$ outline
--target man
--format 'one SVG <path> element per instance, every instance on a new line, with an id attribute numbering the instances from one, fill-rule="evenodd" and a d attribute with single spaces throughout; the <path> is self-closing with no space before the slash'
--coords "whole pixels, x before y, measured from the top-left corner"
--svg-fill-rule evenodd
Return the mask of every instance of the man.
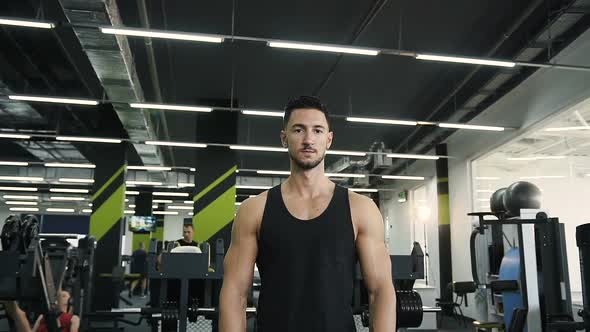
<path id="1" fill-rule="evenodd" d="M 180 246 L 192 246 L 199 247 L 198 243 L 193 240 L 194 233 L 194 229 L 192 224 L 184 224 L 183 227 L 183 238 L 176 241 L 176 243 Z"/>
<path id="2" fill-rule="evenodd" d="M 396 299 L 391 274 L 391 263 L 384 241 L 384 226 L 379 210 L 370 199 L 334 184 L 324 175 L 324 156 L 334 141 L 326 108 L 318 98 L 303 96 L 289 102 L 286 106 L 280 138 L 290 155 L 291 175 L 284 183 L 244 202 L 240 207 L 233 226 L 231 245 L 225 258 L 224 280 L 220 298 L 220 332 L 242 332 L 246 330 L 245 310 L 255 262 L 259 269 L 262 287 L 257 308 L 257 324 L 259 332 L 277 331 L 338 332 L 356 331 L 351 309 L 351 302 L 356 261 L 358 257 L 369 296 L 372 332 L 395 332 Z"/>
<path id="3" fill-rule="evenodd" d="M 61 332 L 78 332 L 80 324 L 79 316 L 71 314 L 70 301 L 71 296 L 69 292 L 61 290 L 58 294 L 57 303 L 54 308 L 57 310 L 57 324 Z M 47 325 L 44 316 L 40 315 L 37 319 L 32 329 L 31 329 L 25 313 L 19 307 L 16 301 L 8 301 L 4 303 L 5 305 L 7 315 L 13 319 L 15 323 L 15 328 L 17 332 L 47 332 Z"/>
<path id="4" fill-rule="evenodd" d="M 132 281 L 130 287 L 129 294 L 129 298 L 131 298 L 137 285 L 141 282 L 141 297 L 145 297 L 146 288 L 147 284 L 147 254 L 145 250 L 144 243 L 140 241 L 139 248 L 132 253 L 131 268 L 131 274 L 138 274 L 141 276 L 139 278 Z"/>

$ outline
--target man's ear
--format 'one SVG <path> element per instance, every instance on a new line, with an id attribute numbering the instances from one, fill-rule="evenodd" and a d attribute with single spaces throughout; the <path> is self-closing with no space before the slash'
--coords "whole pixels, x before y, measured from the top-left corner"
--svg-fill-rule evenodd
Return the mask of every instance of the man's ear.
<path id="1" fill-rule="evenodd" d="M 286 134 L 284 130 L 281 130 L 280 136 L 281 142 L 281 144 L 283 147 L 287 147 L 288 144 L 287 143 Z"/>
<path id="2" fill-rule="evenodd" d="M 327 145 L 326 150 L 327 150 L 331 147 L 333 140 L 333 133 L 331 130 L 328 134 Z"/>

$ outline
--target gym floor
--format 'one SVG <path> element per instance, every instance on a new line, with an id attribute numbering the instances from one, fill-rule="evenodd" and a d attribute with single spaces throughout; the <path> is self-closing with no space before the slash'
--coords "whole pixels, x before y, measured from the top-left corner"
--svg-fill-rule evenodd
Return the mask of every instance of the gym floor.
<path id="1" fill-rule="evenodd" d="M 448 317 L 443 317 L 442 322 L 443 328 L 436 330 L 419 330 L 425 332 L 432 332 L 436 331 L 447 332 L 462 332 L 473 331 L 470 321 L 467 321 L 467 327 Z M 124 331 L 129 332 L 145 332 L 150 330 L 148 323 L 144 321 L 139 326 L 125 325 L 120 325 L 124 327 Z M 126 306 L 123 302 L 121 307 L 142 307 L 146 305 L 148 299 L 135 296 L 131 299 L 132 305 Z M 205 327 L 209 324 L 199 321 L 198 328 L 195 324 L 190 331 L 201 332 L 211 331 Z M 0 321 L 0 332 L 9 332 L 7 321 L 4 319 Z M 368 331 L 368 328 L 359 328 L 358 332 Z"/>

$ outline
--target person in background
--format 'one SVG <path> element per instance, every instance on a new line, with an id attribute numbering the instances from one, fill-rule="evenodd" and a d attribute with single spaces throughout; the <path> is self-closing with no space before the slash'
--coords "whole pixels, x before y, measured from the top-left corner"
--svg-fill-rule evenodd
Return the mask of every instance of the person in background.
<path id="1" fill-rule="evenodd" d="M 57 303 L 54 307 L 54 310 L 57 310 L 57 320 L 58 326 L 61 332 L 78 332 L 80 324 L 80 317 L 71 313 L 70 302 L 71 296 L 69 292 L 63 290 L 58 293 Z M 39 315 L 32 329 L 31 328 L 27 318 L 25 312 L 20 309 L 16 301 L 6 301 L 4 304 L 7 315 L 13 319 L 15 323 L 16 332 L 47 332 L 47 325 L 43 315 Z"/>
<path id="2" fill-rule="evenodd" d="M 139 242 L 139 248 L 132 253 L 131 270 L 131 274 L 139 274 L 140 278 L 132 281 L 130 287 L 129 294 L 130 299 L 134 291 L 138 284 L 141 283 L 141 296 L 145 297 L 147 282 L 147 252 L 145 251 L 144 242 Z"/>
<path id="3" fill-rule="evenodd" d="M 194 229 L 192 224 L 184 224 L 183 227 L 183 238 L 176 241 L 176 242 L 179 246 L 190 246 L 199 247 L 199 244 L 193 240 L 194 233 Z"/>

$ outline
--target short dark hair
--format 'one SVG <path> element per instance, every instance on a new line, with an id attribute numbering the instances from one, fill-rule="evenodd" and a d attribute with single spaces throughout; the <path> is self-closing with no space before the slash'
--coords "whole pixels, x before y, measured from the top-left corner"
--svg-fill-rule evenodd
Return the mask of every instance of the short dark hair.
<path id="1" fill-rule="evenodd" d="M 194 230 L 194 228 L 193 224 L 183 224 L 183 229 L 185 227 L 189 227 Z"/>
<path id="2" fill-rule="evenodd" d="M 331 128 L 331 123 L 329 113 L 326 105 L 322 103 L 318 97 L 312 96 L 300 96 L 300 97 L 290 100 L 285 107 L 283 119 L 283 128 L 286 128 L 291 115 L 294 109 L 316 109 L 323 113 L 325 117 L 328 124 L 328 130 L 332 129 Z"/>

